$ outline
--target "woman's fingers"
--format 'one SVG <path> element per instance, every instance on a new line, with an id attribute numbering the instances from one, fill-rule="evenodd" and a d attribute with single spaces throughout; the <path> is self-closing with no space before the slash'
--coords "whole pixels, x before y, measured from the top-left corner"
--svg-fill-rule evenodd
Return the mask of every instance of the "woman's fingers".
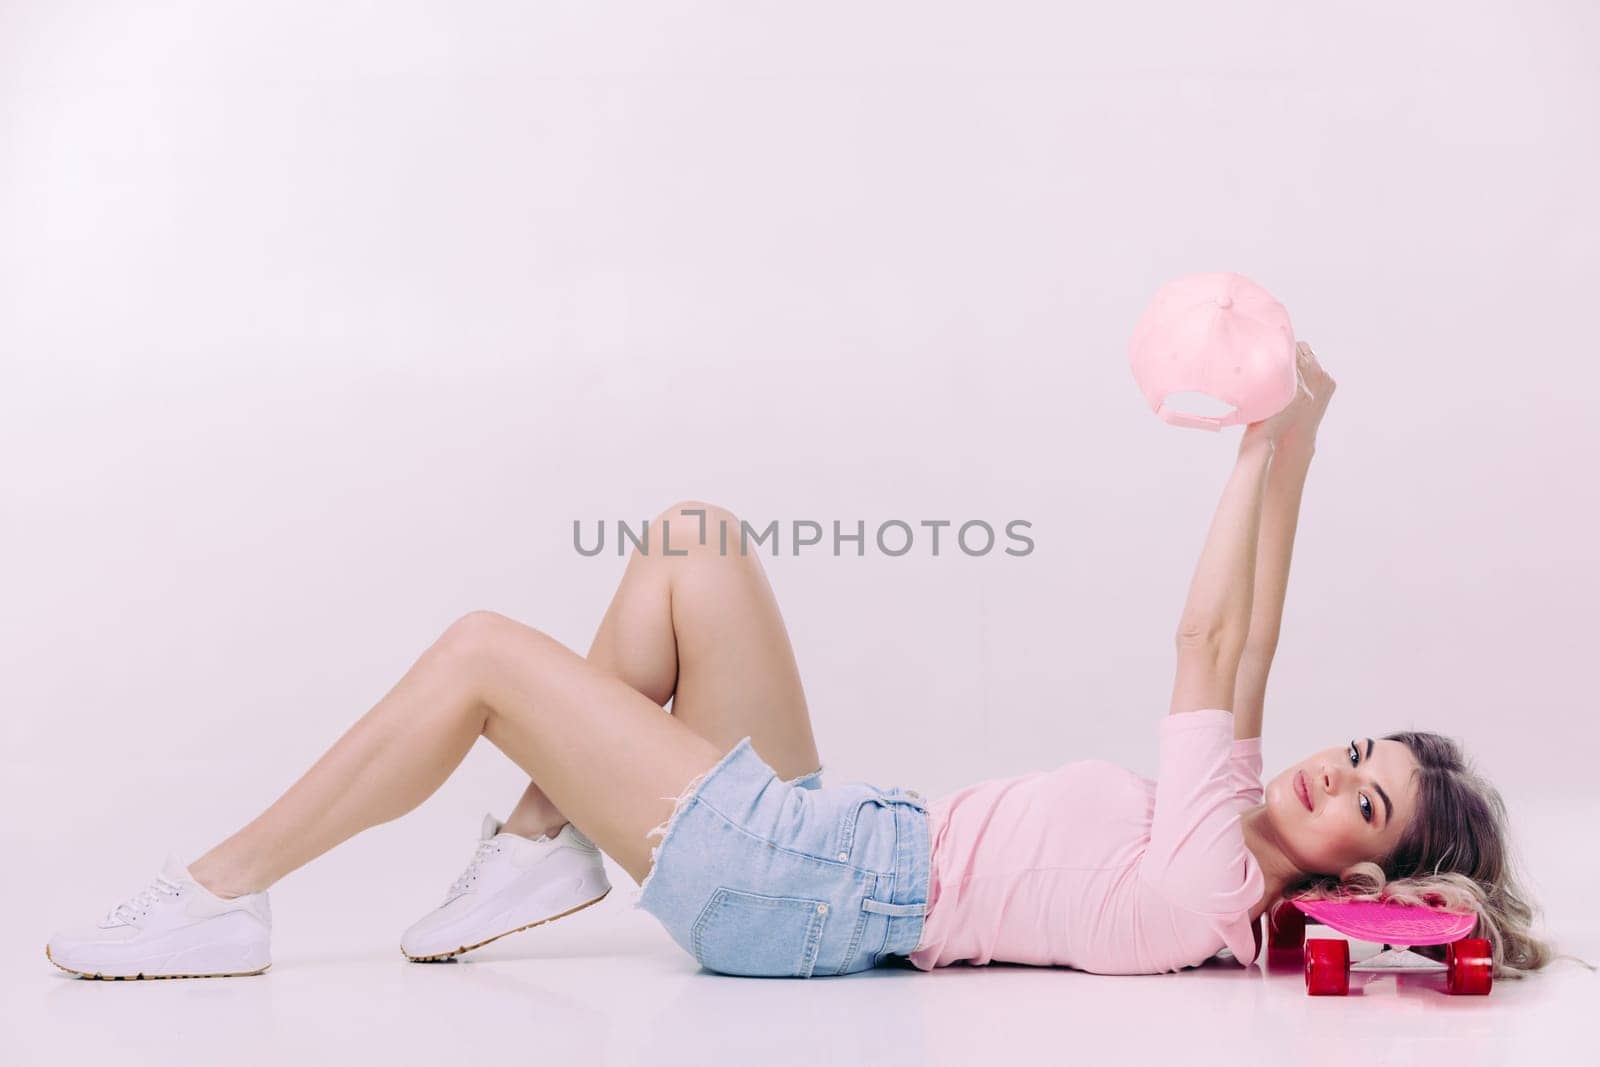
<path id="1" fill-rule="evenodd" d="M 1320 365 L 1309 343 L 1301 341 L 1296 344 L 1297 372 L 1301 374 L 1303 383 L 1308 379 L 1317 383 L 1317 392 L 1313 393 L 1307 384 L 1306 394 L 1316 400 L 1318 392 L 1327 396 L 1334 384 L 1331 377 Z"/>

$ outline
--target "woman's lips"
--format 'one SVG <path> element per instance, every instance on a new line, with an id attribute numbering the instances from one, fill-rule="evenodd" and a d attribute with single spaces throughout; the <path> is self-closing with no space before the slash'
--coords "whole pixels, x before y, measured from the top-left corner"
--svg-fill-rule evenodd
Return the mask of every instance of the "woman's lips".
<path id="1" fill-rule="evenodd" d="M 1308 811 L 1315 811 L 1311 800 L 1308 787 L 1302 772 L 1297 772 L 1294 779 L 1294 789 L 1298 798 Z"/>

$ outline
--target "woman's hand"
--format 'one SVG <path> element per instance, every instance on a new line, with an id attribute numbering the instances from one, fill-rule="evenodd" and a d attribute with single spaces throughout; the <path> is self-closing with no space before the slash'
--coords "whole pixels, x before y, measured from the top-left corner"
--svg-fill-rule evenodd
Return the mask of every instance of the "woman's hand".
<path id="1" fill-rule="evenodd" d="M 1297 391 L 1290 402 L 1274 416 L 1247 425 L 1244 440 L 1265 439 L 1274 446 L 1298 447 L 1314 452 L 1316 432 L 1336 388 L 1336 383 L 1319 362 L 1308 344 L 1298 341 L 1296 348 Z"/>

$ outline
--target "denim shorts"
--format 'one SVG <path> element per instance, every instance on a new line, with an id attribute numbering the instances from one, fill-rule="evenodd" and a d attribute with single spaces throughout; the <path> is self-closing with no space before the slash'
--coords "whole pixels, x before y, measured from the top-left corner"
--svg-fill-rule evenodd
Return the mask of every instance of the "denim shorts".
<path id="1" fill-rule="evenodd" d="M 635 904 L 658 918 L 675 941 L 707 969 L 732 976 L 804 977 L 850 974 L 907 956 L 919 945 L 927 906 L 931 866 L 928 807 L 917 792 L 859 782 L 821 787 L 820 772 L 787 783 L 757 755 L 746 736 L 680 796 Z"/>

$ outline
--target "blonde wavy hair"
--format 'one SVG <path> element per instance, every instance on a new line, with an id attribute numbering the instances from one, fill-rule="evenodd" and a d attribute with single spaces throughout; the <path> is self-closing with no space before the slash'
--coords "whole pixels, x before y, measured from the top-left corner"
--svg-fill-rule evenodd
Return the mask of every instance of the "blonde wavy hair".
<path id="1" fill-rule="evenodd" d="M 1457 741 L 1439 734 L 1407 731 L 1385 737 L 1405 744 L 1419 763 L 1417 813 L 1389 856 L 1378 862 L 1360 862 L 1335 876 L 1308 874 L 1284 890 L 1282 899 L 1330 899 L 1346 901 L 1377 901 L 1437 907 L 1476 914 L 1479 920 L 1472 936 L 1486 939 L 1491 945 L 1495 978 L 1523 978 L 1559 958 L 1573 959 L 1593 971 L 1595 966 L 1575 956 L 1557 953 L 1551 943 L 1531 930 L 1538 910 L 1520 884 L 1512 862 L 1506 805 L 1498 791 L 1468 764 Z M 1441 959 L 1443 945 L 1416 948 L 1415 952 Z"/>

